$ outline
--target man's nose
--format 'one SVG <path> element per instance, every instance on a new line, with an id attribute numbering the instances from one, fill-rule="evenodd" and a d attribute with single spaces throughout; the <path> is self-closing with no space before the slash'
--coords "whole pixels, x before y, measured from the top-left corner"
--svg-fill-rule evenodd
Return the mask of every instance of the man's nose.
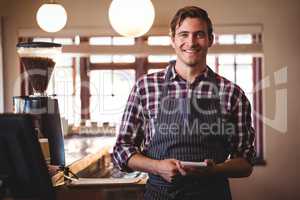
<path id="1" fill-rule="evenodd" d="M 197 43 L 197 36 L 193 35 L 195 34 L 190 34 L 187 39 L 188 44 L 192 46 Z"/>

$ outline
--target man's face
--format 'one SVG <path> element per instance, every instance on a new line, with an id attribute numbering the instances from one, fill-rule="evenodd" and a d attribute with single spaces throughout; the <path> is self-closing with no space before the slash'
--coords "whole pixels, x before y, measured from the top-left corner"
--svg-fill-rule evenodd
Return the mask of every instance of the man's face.
<path id="1" fill-rule="evenodd" d="M 189 18 L 189 17 L 184 20 L 180 26 L 177 25 L 175 32 L 175 36 L 172 39 L 172 47 L 174 48 L 177 55 L 177 63 L 186 65 L 192 67 L 198 66 L 206 63 L 206 57 L 208 48 L 212 45 L 213 41 L 213 37 L 208 37 L 208 31 L 207 24 L 205 21 L 198 18 Z"/>

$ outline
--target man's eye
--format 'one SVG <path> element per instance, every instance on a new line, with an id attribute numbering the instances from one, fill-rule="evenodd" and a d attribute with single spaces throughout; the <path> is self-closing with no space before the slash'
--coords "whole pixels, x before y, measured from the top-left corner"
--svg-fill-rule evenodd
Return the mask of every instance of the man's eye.
<path id="1" fill-rule="evenodd" d="M 186 33 L 179 33 L 178 36 L 182 38 L 188 37 L 188 34 Z"/>
<path id="2" fill-rule="evenodd" d="M 195 35 L 199 38 L 201 38 L 205 37 L 206 33 L 205 35 L 205 32 L 199 32 Z"/>

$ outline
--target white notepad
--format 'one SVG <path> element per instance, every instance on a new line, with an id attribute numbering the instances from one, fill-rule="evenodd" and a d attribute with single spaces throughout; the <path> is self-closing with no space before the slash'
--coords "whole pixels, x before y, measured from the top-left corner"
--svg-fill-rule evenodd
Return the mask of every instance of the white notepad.
<path id="1" fill-rule="evenodd" d="M 117 184 L 130 184 L 137 183 L 143 178 L 141 177 L 137 177 L 135 178 L 80 178 L 76 180 L 74 180 L 68 185 L 75 186 L 92 185 L 105 185 L 110 184 L 108 185 Z"/>

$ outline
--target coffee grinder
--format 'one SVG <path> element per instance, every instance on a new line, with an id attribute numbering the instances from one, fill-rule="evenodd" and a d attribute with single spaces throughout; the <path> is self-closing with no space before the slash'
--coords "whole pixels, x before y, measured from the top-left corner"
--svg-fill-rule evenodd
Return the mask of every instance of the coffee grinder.
<path id="1" fill-rule="evenodd" d="M 27 43 L 17 43 L 17 50 L 23 66 L 28 78 L 29 83 L 33 89 L 33 93 L 28 96 L 13 96 L 14 113 L 27 113 L 32 115 L 34 119 L 34 126 L 40 140 L 45 139 L 48 141 L 50 157 L 50 164 L 64 166 L 65 164 L 65 160 L 63 136 L 60 116 L 59 111 L 58 102 L 56 98 L 52 96 L 48 96 L 46 93 L 47 86 L 55 66 L 54 57 L 61 53 L 62 44 L 43 42 L 31 42 Z"/>

